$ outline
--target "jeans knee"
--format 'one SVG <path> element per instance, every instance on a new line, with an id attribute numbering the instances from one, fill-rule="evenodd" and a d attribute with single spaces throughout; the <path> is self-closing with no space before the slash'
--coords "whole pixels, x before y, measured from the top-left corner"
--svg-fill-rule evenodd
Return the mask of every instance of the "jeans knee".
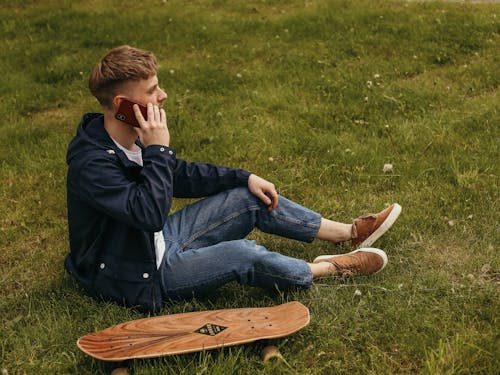
<path id="1" fill-rule="evenodd" d="M 228 193 L 231 197 L 235 197 L 237 199 L 249 199 L 253 198 L 253 195 L 247 187 L 238 187 L 227 191 L 229 192 Z"/>
<path id="2" fill-rule="evenodd" d="M 238 264 L 253 268 L 257 264 L 270 253 L 265 247 L 258 244 L 253 240 L 249 240 L 244 239 L 237 241 L 238 246 L 233 249 L 231 254 L 237 262 Z"/>
<path id="3" fill-rule="evenodd" d="M 228 196 L 228 200 L 237 203 L 246 202 L 247 206 L 259 206 L 259 207 L 263 205 L 262 201 L 257 197 L 246 187 L 239 187 L 227 191 Z"/>

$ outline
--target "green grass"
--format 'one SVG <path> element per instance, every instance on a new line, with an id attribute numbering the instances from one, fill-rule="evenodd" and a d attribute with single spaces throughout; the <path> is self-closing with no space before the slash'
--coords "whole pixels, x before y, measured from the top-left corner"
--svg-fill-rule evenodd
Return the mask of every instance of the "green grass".
<path id="1" fill-rule="evenodd" d="M 85 87 L 89 70 L 107 49 L 124 43 L 155 51 L 161 62 L 160 79 L 170 97 L 166 105 L 173 146 L 182 158 L 245 168 L 274 182 L 281 193 L 331 218 L 344 222 L 397 200 L 403 207 L 403 214 L 393 229 L 377 244 L 389 253 L 390 265 L 379 275 L 347 281 L 321 280 L 310 290 L 278 295 L 231 284 L 205 298 L 167 305 L 162 314 L 218 308 L 267 306 L 298 299 L 311 309 L 311 326 L 290 337 L 275 342 L 290 365 L 263 365 L 259 356 L 263 342 L 223 350 L 124 363 L 137 374 L 391 374 L 498 374 L 500 367 L 499 159 L 500 123 L 498 89 L 499 82 L 500 6 L 495 4 L 377 1 L 117 1 L 3 1 L 0 11 L 0 119 L 0 182 L 0 368 L 5 374 L 44 373 L 106 374 L 116 366 L 92 360 L 77 349 L 75 342 L 80 335 L 141 316 L 137 311 L 89 299 L 64 271 L 62 262 L 68 250 L 65 197 L 65 151 L 82 113 L 100 109 Z M 256 232 L 252 236 L 271 249 L 310 260 L 319 254 L 348 251 L 348 247 L 315 242 L 308 246 Z M 393 172 L 382 172 L 385 163 L 393 164 Z M 175 210 L 187 202 L 175 201 Z"/>

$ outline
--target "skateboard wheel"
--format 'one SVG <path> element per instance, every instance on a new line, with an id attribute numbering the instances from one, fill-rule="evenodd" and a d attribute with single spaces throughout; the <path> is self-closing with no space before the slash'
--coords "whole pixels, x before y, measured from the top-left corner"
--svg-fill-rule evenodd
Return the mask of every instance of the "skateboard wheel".
<path id="1" fill-rule="evenodd" d="M 115 368 L 111 373 L 111 375 L 130 375 L 130 371 L 126 368 L 122 367 L 118 368 Z"/>
<path id="2" fill-rule="evenodd" d="M 264 363 L 267 363 L 272 360 L 280 362 L 284 360 L 278 348 L 275 346 L 269 345 L 271 346 L 268 346 L 264 347 L 261 353 L 262 359 Z"/>

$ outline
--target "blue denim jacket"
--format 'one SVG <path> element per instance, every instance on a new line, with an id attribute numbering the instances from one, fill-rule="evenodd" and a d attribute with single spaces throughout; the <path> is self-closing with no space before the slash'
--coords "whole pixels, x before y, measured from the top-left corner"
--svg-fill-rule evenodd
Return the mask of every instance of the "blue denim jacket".
<path id="1" fill-rule="evenodd" d="M 153 236 L 156 231 L 162 230 L 171 207 L 173 197 L 197 198 L 214 194 L 220 191 L 248 184 L 250 172 L 202 163 L 190 163 L 176 158 L 175 151 L 166 146 L 154 145 L 145 148 L 138 142 L 143 154 L 143 168 L 131 161 L 114 143 L 104 129 L 103 114 L 89 113 L 84 116 L 68 149 L 67 199 L 70 251 L 65 261 L 65 267 L 91 296 L 115 301 L 147 311 L 154 311 L 162 307 L 162 295 L 156 263 Z"/>

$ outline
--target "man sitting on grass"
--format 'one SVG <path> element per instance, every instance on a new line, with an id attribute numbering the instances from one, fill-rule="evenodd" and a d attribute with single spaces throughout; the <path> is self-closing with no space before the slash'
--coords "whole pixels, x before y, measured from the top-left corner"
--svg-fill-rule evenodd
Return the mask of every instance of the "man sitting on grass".
<path id="1" fill-rule="evenodd" d="M 161 308 L 163 301 L 204 294 L 234 280 L 240 283 L 268 289 L 308 288 L 314 278 L 330 276 L 369 275 L 381 271 L 387 263 L 387 255 L 381 250 L 369 247 L 394 223 L 402 208 L 395 203 L 378 214 L 357 218 L 353 224 L 344 224 L 323 218 L 318 214 L 279 195 L 273 184 L 247 171 L 202 163 L 190 163 L 178 158 L 174 150 L 169 147 L 171 141 L 165 112 L 161 105 L 168 95 L 160 88 L 157 76 L 158 65 L 153 53 L 123 45 L 110 51 L 92 70 L 89 81 L 90 90 L 102 106 L 103 113 L 85 113 L 68 148 L 67 159 L 68 166 L 67 191 L 70 252 L 65 261 L 66 268 L 91 296 L 105 298 L 150 311 Z M 357 249 L 347 254 L 321 256 L 310 262 L 285 256 L 260 246 L 254 241 L 243 239 L 254 229 L 309 243 L 316 238 L 336 243 L 350 240 Z M 118 107 L 125 98 L 148 107 L 144 117 L 136 104 L 133 109 L 139 128 L 115 118 Z M 173 197 L 204 198 L 169 216 Z"/>

